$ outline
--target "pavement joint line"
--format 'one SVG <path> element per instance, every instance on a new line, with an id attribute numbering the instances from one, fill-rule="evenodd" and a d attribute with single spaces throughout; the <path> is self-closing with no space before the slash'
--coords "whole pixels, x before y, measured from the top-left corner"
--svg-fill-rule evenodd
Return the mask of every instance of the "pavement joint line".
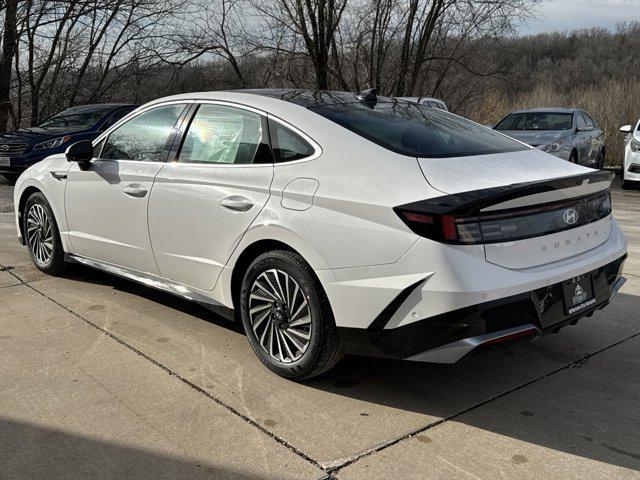
<path id="1" fill-rule="evenodd" d="M 39 290 L 29 283 L 25 282 L 10 270 L 5 270 L 21 283 L 12 286 L 25 286 L 32 290 L 84 322 L 151 363 L 211 400 L 246 422 L 309 463 L 327 473 L 326 469 L 317 461 L 282 438 L 267 429 L 254 420 L 247 416 L 217 397 L 211 394 L 196 384 L 129 344 L 125 341 L 96 324 L 85 318 L 80 314 Z M 5 268 L 1 264 L 0 268 Z"/>
<path id="2" fill-rule="evenodd" d="M 517 391 L 545 379 L 562 371 L 583 367 L 589 359 L 620 344 L 639 336 L 640 332 L 635 333 L 596 351 L 587 354 L 569 363 L 531 380 L 495 395 L 476 404 L 403 435 L 387 441 L 365 450 L 338 464 L 322 464 L 261 425 L 257 422 L 208 392 L 196 384 L 187 379 L 98 325 L 85 318 L 80 314 L 24 281 L 9 269 L 0 264 L 0 268 L 16 278 L 20 283 L 12 286 L 25 286 L 37 293 L 140 356 L 226 409 L 316 467 L 327 473 L 321 480 L 332 479 L 338 471 L 357 462 L 358 461 L 447 422 Z"/>
<path id="3" fill-rule="evenodd" d="M 325 465 L 324 469 L 330 474 L 330 478 L 340 470 L 357 462 L 362 459 L 372 455 L 424 432 L 488 404 L 558 373 L 562 371 L 581 367 L 585 365 L 589 359 L 599 354 L 634 338 L 640 336 L 639 331 L 594 352 L 587 354 L 580 358 L 572 362 L 531 380 L 507 390 L 451 415 L 440 419 L 416 430 L 391 440 L 382 443 L 375 447 L 366 450 L 350 458 L 339 464 L 331 465 Z"/>

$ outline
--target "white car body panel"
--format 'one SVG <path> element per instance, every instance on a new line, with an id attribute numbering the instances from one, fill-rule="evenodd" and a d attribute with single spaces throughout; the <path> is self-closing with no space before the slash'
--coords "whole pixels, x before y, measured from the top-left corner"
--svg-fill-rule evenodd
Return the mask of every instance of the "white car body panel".
<path id="1" fill-rule="evenodd" d="M 159 274 L 151 246 L 147 221 L 147 210 L 155 176 L 164 167 L 161 163 L 151 162 L 96 160 L 90 170 L 82 171 L 77 164 L 73 165 L 68 172 L 65 202 L 69 239 L 75 254 L 155 275 Z M 126 189 L 132 187 L 147 192 L 141 197 L 132 196 L 126 193 Z"/>
<path id="2" fill-rule="evenodd" d="M 151 195 L 149 207 L 149 231 L 160 274 L 164 278 L 203 290 L 213 290 L 222 269 L 247 229 L 265 205 L 270 195 L 269 189 L 273 176 L 273 165 L 249 165 L 238 167 L 226 165 L 204 165 L 171 163 L 166 165 L 158 175 Z M 248 199 L 253 205 L 247 212 L 232 211 L 220 206 L 222 199 L 234 196 Z"/>
<path id="3" fill-rule="evenodd" d="M 438 158 L 430 158 L 418 159 L 427 181 L 435 188 L 446 193 L 456 193 L 528 182 L 591 172 L 591 169 L 562 161 L 535 148 L 530 148 L 526 151 L 488 155 L 480 155 L 472 157 Z"/>
<path id="4" fill-rule="evenodd" d="M 532 239 L 484 245 L 450 245 L 420 236 L 407 227 L 393 208 L 405 204 L 473 191 L 586 174 L 595 171 L 569 163 L 532 148 L 510 153 L 467 157 L 417 159 L 387 150 L 302 106 L 266 96 L 239 92 L 213 92 L 180 95 L 152 102 L 129 114 L 95 141 L 95 145 L 135 114 L 165 103 L 214 102 L 245 107 L 283 123 L 304 136 L 316 149 L 311 157 L 286 163 L 255 165 L 208 165 L 154 162 L 94 161 L 90 170 L 84 171 L 58 154 L 26 170 L 14 188 L 17 206 L 28 188 L 40 189 L 50 202 L 58 224 L 65 252 L 85 263 L 185 297 L 234 308 L 233 271 L 243 254 L 259 242 L 276 242 L 298 252 L 313 269 L 327 295 L 338 327 L 364 329 L 409 286 L 417 285 L 383 327 L 390 331 L 439 314 L 527 292 L 584 274 L 624 256 L 627 244 L 611 215 L 593 224 Z M 607 181 L 535 193 L 493 204 L 485 211 L 498 211 L 588 195 L 610 187 Z M 242 197 L 254 204 L 245 211 L 230 211 L 219 204 L 229 197 Z M 136 183 L 149 192 L 143 197 L 131 198 L 122 189 Z M 67 172 L 68 179 L 55 179 L 51 172 Z M 20 234 L 19 211 L 15 218 Z M 104 162 L 104 172 L 96 172 Z"/>

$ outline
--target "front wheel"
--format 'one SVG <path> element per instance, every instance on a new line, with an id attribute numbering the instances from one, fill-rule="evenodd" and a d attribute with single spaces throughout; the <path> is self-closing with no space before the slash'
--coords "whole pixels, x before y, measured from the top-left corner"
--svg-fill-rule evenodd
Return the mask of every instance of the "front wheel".
<path id="1" fill-rule="evenodd" d="M 66 266 L 64 259 L 64 252 L 58 229 L 53 212 L 45 196 L 40 192 L 36 192 L 29 197 L 23 211 L 23 234 L 32 260 L 38 269 L 50 275 L 56 275 L 62 273 Z"/>
<path id="2" fill-rule="evenodd" d="M 601 149 L 600 152 L 599 152 L 596 160 L 596 164 L 595 168 L 601 170 L 603 169 L 604 165 L 605 156 L 603 151 Z"/>
<path id="3" fill-rule="evenodd" d="M 308 264 L 296 253 L 284 250 L 278 250 L 264 253 L 254 260 L 245 273 L 240 293 L 241 315 L 245 332 L 252 348 L 264 365 L 279 375 L 288 378 L 301 380 L 318 376 L 332 368 L 342 358 L 337 331 L 330 306 L 322 287 Z"/>

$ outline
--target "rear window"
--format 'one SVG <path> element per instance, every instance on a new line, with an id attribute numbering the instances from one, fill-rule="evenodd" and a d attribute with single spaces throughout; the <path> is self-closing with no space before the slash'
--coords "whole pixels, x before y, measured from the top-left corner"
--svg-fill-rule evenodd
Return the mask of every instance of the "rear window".
<path id="1" fill-rule="evenodd" d="M 509 115 L 494 127 L 497 130 L 569 130 L 572 126 L 572 119 L 573 115 L 569 113 L 534 112 L 536 113 L 517 113 Z"/>
<path id="2" fill-rule="evenodd" d="M 528 147 L 478 124 L 438 109 L 407 102 L 379 102 L 375 104 L 357 103 L 326 105 L 310 107 L 311 110 L 361 136 L 389 150 L 405 155 L 426 158 L 454 157 L 501 153 L 527 150 Z"/>

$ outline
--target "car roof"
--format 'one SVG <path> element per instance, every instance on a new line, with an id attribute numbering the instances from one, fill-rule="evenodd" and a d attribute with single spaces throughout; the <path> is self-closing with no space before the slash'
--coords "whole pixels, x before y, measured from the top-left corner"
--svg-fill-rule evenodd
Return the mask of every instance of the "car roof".
<path id="1" fill-rule="evenodd" d="M 579 111 L 581 110 L 576 108 L 556 107 L 544 107 L 540 108 L 526 109 L 514 110 L 509 114 L 522 113 L 574 113 L 575 111 Z"/>
<path id="2" fill-rule="evenodd" d="M 128 107 L 132 108 L 137 108 L 138 105 L 125 103 L 103 103 L 99 104 L 91 104 L 79 105 L 71 107 L 65 110 L 78 110 L 101 111 L 112 110 L 120 108 Z"/>
<path id="3" fill-rule="evenodd" d="M 415 97 L 396 97 L 399 99 L 411 101 L 416 102 L 425 100 L 428 101 L 432 101 L 439 102 L 445 104 L 444 100 L 433 97 L 424 96 L 420 97 L 417 97 L 413 96 Z"/>

